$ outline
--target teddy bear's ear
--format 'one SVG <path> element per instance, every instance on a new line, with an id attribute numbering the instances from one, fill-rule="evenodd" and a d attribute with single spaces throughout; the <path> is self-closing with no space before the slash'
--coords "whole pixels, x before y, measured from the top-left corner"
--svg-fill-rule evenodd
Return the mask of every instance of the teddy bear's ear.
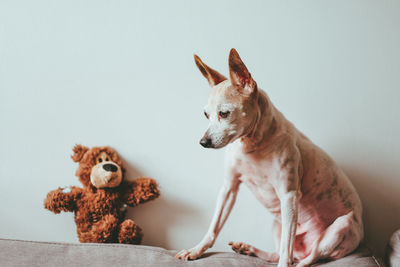
<path id="1" fill-rule="evenodd" d="M 74 146 L 73 150 L 74 154 L 70 156 L 74 162 L 80 162 L 84 155 L 84 154 L 90 149 L 86 147 L 78 144 Z"/>

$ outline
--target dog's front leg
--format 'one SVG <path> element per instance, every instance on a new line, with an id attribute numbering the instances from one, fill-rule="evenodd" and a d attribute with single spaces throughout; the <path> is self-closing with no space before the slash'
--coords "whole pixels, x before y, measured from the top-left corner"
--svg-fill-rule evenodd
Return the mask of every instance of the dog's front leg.
<path id="1" fill-rule="evenodd" d="M 293 261 L 293 245 L 295 237 L 297 221 L 297 191 L 291 191 L 283 194 L 281 198 L 281 218 L 282 226 L 280 252 L 280 258 L 278 266 L 280 267 L 289 266 Z"/>
<path id="2" fill-rule="evenodd" d="M 281 203 L 281 223 L 282 227 L 281 234 L 281 241 L 279 250 L 280 256 L 278 267 L 286 267 L 291 265 L 293 261 L 293 246 L 296 232 L 298 209 L 298 202 L 300 197 L 298 167 L 298 160 L 288 159 L 284 159 L 285 164 L 281 170 L 277 188 L 277 192 Z"/>
<path id="3" fill-rule="evenodd" d="M 187 260 L 189 259 L 193 260 L 198 258 L 208 249 L 213 246 L 217 237 L 228 217 L 234 205 L 239 187 L 240 181 L 238 176 L 233 176 L 225 180 L 224 184 L 219 193 L 217 203 L 213 217 L 212 221 L 206 234 L 199 244 L 192 248 L 193 249 L 183 250 L 176 254 L 176 258 L 181 259 Z"/>

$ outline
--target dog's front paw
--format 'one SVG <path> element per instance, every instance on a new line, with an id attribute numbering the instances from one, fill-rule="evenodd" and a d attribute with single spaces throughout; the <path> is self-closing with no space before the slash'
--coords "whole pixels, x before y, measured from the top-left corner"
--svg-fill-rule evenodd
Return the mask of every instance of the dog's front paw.
<path id="1" fill-rule="evenodd" d="M 183 250 L 177 253 L 175 257 L 178 259 L 185 260 L 194 260 L 202 256 L 203 252 L 204 252 L 203 249 L 195 247 L 187 250 Z"/>
<path id="2" fill-rule="evenodd" d="M 228 243 L 231 246 L 232 250 L 236 252 L 237 253 L 246 255 L 251 256 L 256 256 L 254 250 L 252 246 L 244 243 L 242 242 L 232 242 L 232 241 Z"/>

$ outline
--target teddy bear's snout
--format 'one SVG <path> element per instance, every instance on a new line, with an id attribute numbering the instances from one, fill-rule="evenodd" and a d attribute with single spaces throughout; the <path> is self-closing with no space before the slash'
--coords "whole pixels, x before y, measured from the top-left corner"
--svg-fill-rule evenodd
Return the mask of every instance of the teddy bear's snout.
<path id="1" fill-rule="evenodd" d="M 112 172 L 116 172 L 118 170 L 117 166 L 116 166 L 113 164 L 104 164 L 103 167 L 104 170 Z"/>

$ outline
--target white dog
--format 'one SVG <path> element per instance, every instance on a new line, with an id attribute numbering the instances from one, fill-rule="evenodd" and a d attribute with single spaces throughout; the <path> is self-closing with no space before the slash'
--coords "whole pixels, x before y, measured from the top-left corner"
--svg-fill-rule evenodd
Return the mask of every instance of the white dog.
<path id="1" fill-rule="evenodd" d="M 230 80 L 206 65 L 195 54 L 195 63 L 212 87 L 208 103 L 205 108 L 205 115 L 210 121 L 208 129 L 200 142 L 202 146 L 209 148 L 221 148 L 228 145 L 225 181 L 218 197 L 215 213 L 208 231 L 200 243 L 191 249 L 181 251 L 175 257 L 186 260 L 199 258 L 208 248 L 212 247 L 227 218 L 235 202 L 240 184 L 244 182 L 264 206 L 275 216 L 274 231 L 278 252 L 266 252 L 247 244 L 230 242 L 233 250 L 240 253 L 259 257 L 268 261 L 279 262 L 278 266 L 289 266 L 295 260 L 300 262 L 297 266 L 308 266 L 320 259 L 338 259 L 352 252 L 359 244 L 363 238 L 362 207 L 358 194 L 345 174 L 328 155 L 305 136 L 276 109 L 264 91 L 259 89 L 235 49 L 231 49 L 229 57 Z"/>

